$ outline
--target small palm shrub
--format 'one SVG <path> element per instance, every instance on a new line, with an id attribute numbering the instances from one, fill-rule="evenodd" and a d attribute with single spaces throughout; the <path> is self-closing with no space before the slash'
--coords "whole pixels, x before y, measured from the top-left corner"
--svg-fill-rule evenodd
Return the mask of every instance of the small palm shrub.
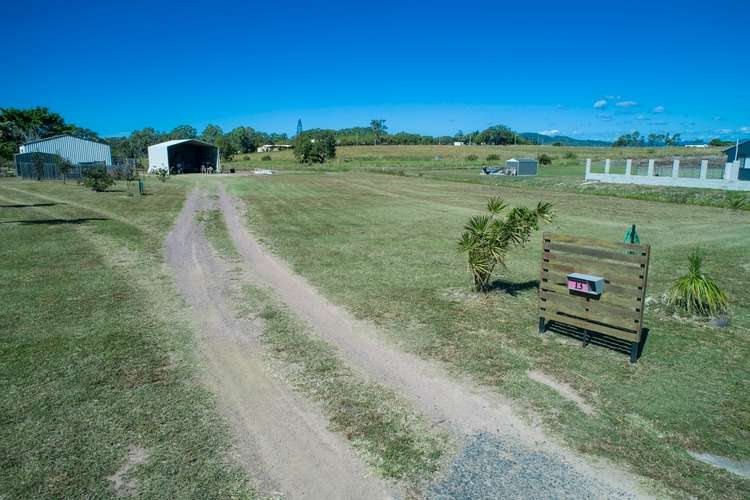
<path id="1" fill-rule="evenodd" d="M 538 155 L 537 160 L 540 165 L 550 165 L 552 162 L 552 158 L 548 155 L 544 153 L 542 153 Z"/>
<path id="2" fill-rule="evenodd" d="M 272 159 L 273 158 L 269 155 L 265 155 L 261 157 L 261 161 L 271 161 Z"/>
<path id="3" fill-rule="evenodd" d="M 500 159 L 499 155 L 495 154 L 489 154 L 486 158 L 487 161 L 497 161 Z"/>
<path id="4" fill-rule="evenodd" d="M 743 193 L 734 192 L 727 195 L 726 200 L 726 205 L 730 208 L 740 210 L 747 208 L 749 203 L 747 198 Z"/>
<path id="5" fill-rule="evenodd" d="M 576 159 L 577 157 L 576 153 L 570 151 L 563 153 L 563 158 L 566 159 Z"/>
<path id="6" fill-rule="evenodd" d="M 691 315 L 708 316 L 714 316 L 725 311 L 728 304 L 728 299 L 725 293 L 711 277 L 705 275 L 702 270 L 703 259 L 704 255 L 697 247 L 688 256 L 688 273 L 674 281 L 667 295 L 667 306 L 673 310 Z"/>
<path id="7" fill-rule="evenodd" d="M 478 158 L 479 157 L 475 154 L 470 154 L 465 158 L 469 161 L 476 161 Z"/>
<path id="8" fill-rule="evenodd" d="M 470 218 L 466 225 L 458 243 L 459 251 L 467 254 L 468 262 L 468 269 L 472 276 L 475 290 L 483 292 L 487 291 L 493 272 L 498 264 L 505 267 L 505 258 L 508 251 L 514 246 L 522 246 L 529 241 L 531 233 L 539 228 L 540 221 L 549 223 L 552 219 L 552 204 L 540 201 L 534 210 L 524 207 L 516 207 L 511 209 L 504 218 L 500 215 L 508 206 L 499 198 L 491 198 L 487 204 L 487 213 Z"/>

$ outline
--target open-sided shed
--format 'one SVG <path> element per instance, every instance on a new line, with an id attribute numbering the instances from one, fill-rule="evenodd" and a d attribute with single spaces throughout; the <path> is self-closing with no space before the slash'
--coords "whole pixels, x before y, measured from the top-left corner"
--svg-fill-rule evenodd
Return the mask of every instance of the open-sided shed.
<path id="1" fill-rule="evenodd" d="M 216 172 L 221 172 L 219 152 L 219 148 L 212 144 L 195 139 L 186 139 L 182 140 L 172 140 L 157 144 L 148 147 L 149 166 L 148 171 L 152 173 L 159 170 L 166 169 L 171 173 L 195 173 L 202 172 L 202 168 L 211 169 Z"/>

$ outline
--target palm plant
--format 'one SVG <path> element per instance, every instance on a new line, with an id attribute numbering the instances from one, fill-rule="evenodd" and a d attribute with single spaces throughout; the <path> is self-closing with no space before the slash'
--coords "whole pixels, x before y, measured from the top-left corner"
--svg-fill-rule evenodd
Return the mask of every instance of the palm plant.
<path id="1" fill-rule="evenodd" d="M 740 210 L 745 209 L 748 205 L 748 200 L 746 196 L 741 193 L 733 192 L 728 194 L 726 198 L 726 203 L 728 207 L 736 210 Z"/>
<path id="2" fill-rule="evenodd" d="M 478 215 L 470 218 L 466 225 L 458 243 L 459 251 L 467 254 L 468 260 L 468 269 L 472 276 L 475 289 L 482 292 L 487 291 L 493 272 L 498 264 L 505 267 L 505 257 L 510 248 L 523 245 L 529 241 L 531 233 L 539 228 L 539 221 L 550 222 L 552 218 L 552 204 L 540 201 L 534 210 L 524 207 L 516 207 L 511 209 L 503 219 L 500 214 L 508 207 L 501 198 L 491 198 L 487 204 L 487 214 Z"/>
<path id="3" fill-rule="evenodd" d="M 688 273 L 674 281 L 667 295 L 667 305 L 674 310 L 682 311 L 690 315 L 714 316 L 726 310 L 728 303 L 728 299 L 725 293 L 711 277 L 705 275 L 702 270 L 703 259 L 704 255 L 699 248 L 694 248 L 688 256 Z"/>

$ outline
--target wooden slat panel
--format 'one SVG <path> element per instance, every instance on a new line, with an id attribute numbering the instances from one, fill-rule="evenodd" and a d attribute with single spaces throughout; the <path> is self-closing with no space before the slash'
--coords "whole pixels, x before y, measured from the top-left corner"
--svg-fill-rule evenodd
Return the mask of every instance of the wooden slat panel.
<path id="1" fill-rule="evenodd" d="M 636 298 L 641 296 L 642 291 L 640 286 L 628 285 L 624 285 L 613 283 L 606 279 L 606 274 L 604 291 L 609 293 L 611 295 L 617 295 L 626 298 Z M 568 273 L 563 273 L 552 270 L 544 269 L 542 271 L 542 277 L 561 285 L 567 287 L 567 277 Z"/>
<path id="2" fill-rule="evenodd" d="M 640 329 L 640 312 L 631 309 L 603 304 L 592 301 L 586 302 L 579 300 L 581 297 L 569 296 L 558 293 L 547 291 L 541 291 L 540 299 L 545 306 L 552 307 L 563 310 L 570 315 L 591 320 L 620 328 L 637 331 Z"/>
<path id="3" fill-rule="evenodd" d="M 640 294 L 632 290 L 624 290 L 621 288 L 605 284 L 604 293 L 599 297 L 598 301 L 602 303 L 629 308 L 634 310 L 640 307 Z M 545 289 L 585 300 L 585 297 L 572 295 L 567 287 L 567 280 L 565 275 L 558 275 L 543 271 L 541 274 L 540 289 Z"/>
<path id="4" fill-rule="evenodd" d="M 540 317 L 632 342 L 639 342 L 642 329 L 644 302 L 650 252 L 650 245 L 635 245 L 582 238 L 566 235 L 544 233 L 543 238 L 543 253 L 540 274 Z M 604 293 L 595 299 L 582 295 L 572 294 L 567 288 L 567 273 L 578 272 L 602 276 L 605 280 Z"/>
<path id="5" fill-rule="evenodd" d="M 566 315 L 565 311 L 557 309 L 553 306 L 541 309 L 540 315 L 546 319 L 556 321 L 580 328 L 600 333 L 631 342 L 640 342 L 640 332 L 628 332 L 590 322 L 583 319 L 572 318 Z"/>
<path id="6" fill-rule="evenodd" d="M 627 254 L 623 249 L 622 253 L 612 250 L 605 250 L 560 243 L 550 242 L 545 242 L 544 247 L 544 251 L 564 252 L 576 255 L 583 255 L 596 258 L 613 260 L 620 263 L 628 263 L 637 267 L 645 263 L 645 256 L 641 254 Z"/>
<path id="7" fill-rule="evenodd" d="M 543 239 L 556 242 L 575 244 L 592 247 L 605 248 L 616 250 L 631 250 L 639 253 L 643 253 L 648 245 L 621 243 L 605 240 L 592 239 L 564 234 L 554 233 L 543 233 Z"/>
<path id="8" fill-rule="evenodd" d="M 643 283 L 643 275 L 644 268 L 638 269 L 630 265 L 622 266 L 594 259 L 584 258 L 577 258 L 560 254 L 544 253 L 542 258 L 547 261 L 542 263 L 543 268 L 567 274 L 575 272 L 580 272 L 604 277 L 608 281 L 620 286 L 626 286 L 641 287 Z"/>

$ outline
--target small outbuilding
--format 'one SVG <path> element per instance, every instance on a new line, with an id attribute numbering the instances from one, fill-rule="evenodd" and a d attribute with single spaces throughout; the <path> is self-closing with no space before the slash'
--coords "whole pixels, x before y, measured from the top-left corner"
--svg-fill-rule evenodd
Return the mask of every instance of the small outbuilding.
<path id="1" fill-rule="evenodd" d="M 153 145 L 148 147 L 148 159 L 149 163 L 148 172 L 152 173 L 165 169 L 170 173 L 199 173 L 210 169 L 214 172 L 221 172 L 219 150 L 218 146 L 196 139 L 183 139 L 181 140 L 172 140 Z"/>
<path id="2" fill-rule="evenodd" d="M 750 139 L 747 139 L 723 151 L 727 156 L 727 162 L 730 163 L 736 160 L 739 162 L 738 180 L 750 181 Z"/>
<path id="3" fill-rule="evenodd" d="M 531 159 L 510 159 L 506 161 L 506 168 L 515 173 L 511 175 L 524 176 L 537 176 L 537 160 Z"/>

